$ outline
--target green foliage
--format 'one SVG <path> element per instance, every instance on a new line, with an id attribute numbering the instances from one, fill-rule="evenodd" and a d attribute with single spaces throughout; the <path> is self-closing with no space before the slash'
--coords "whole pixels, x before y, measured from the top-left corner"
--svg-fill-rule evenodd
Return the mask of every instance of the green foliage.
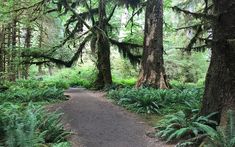
<path id="1" fill-rule="evenodd" d="M 54 75 L 52 76 L 44 77 L 44 82 L 49 84 L 50 85 L 62 85 L 61 87 L 67 88 L 71 87 L 82 86 L 80 87 L 90 88 L 92 87 L 96 77 L 96 71 L 92 69 L 94 68 L 83 67 L 85 68 L 73 69 L 65 69 L 61 70 Z"/>
<path id="2" fill-rule="evenodd" d="M 0 101 L 22 102 L 31 102 L 29 101 L 35 102 L 50 101 L 61 100 L 65 100 L 66 98 L 63 93 L 64 92 L 62 89 L 58 89 L 55 87 L 51 87 L 39 81 L 32 80 L 26 81 L 28 80 L 20 80 L 22 81 L 18 81 L 15 83 L 11 83 L 11 85 L 9 85 L 9 89 L 0 94 Z"/>
<path id="3" fill-rule="evenodd" d="M 167 74 L 170 80 L 175 80 L 180 81 L 185 83 L 189 82 L 193 83 L 197 83 L 199 81 L 203 79 L 204 81 L 209 64 L 208 60 L 209 60 L 208 54 L 206 53 L 192 53 L 191 55 L 183 54 L 182 51 L 172 50 L 170 50 L 166 53 L 169 54 L 165 56 L 165 66 Z"/>
<path id="4" fill-rule="evenodd" d="M 114 84 L 119 85 L 125 87 L 133 87 L 135 84 L 137 79 L 135 78 L 121 79 L 119 79 L 115 77 L 113 79 Z"/>
<path id="5" fill-rule="evenodd" d="M 217 130 L 218 131 L 215 131 L 208 133 L 208 139 L 201 144 L 201 147 L 235 147 L 235 112 L 231 110 L 229 110 L 227 116 L 228 118 L 227 123 L 225 128 L 218 127 Z"/>
<path id="6" fill-rule="evenodd" d="M 156 134 L 162 138 L 167 140 L 168 142 L 174 140 L 183 139 L 187 139 L 195 137 L 199 135 L 200 134 L 208 133 L 209 132 L 213 132 L 213 128 L 212 128 L 208 125 L 216 125 L 216 122 L 210 120 L 210 117 L 214 115 L 216 113 L 213 113 L 207 116 L 189 115 L 182 111 L 177 112 L 177 113 L 165 116 L 166 117 L 162 120 L 160 122 L 156 128 L 160 131 Z"/>
<path id="7" fill-rule="evenodd" d="M 143 112 L 150 113 L 159 113 L 158 108 L 159 110 L 160 105 L 161 104 L 157 103 L 157 97 L 154 97 L 153 90 L 151 89 L 143 89 L 139 90 L 132 88 L 133 89 L 128 88 L 124 88 L 119 91 L 117 90 L 113 90 L 109 92 L 108 96 L 113 99 L 117 101 L 117 103 L 129 109 L 136 111 L 140 113 L 145 113 Z"/>
<path id="8" fill-rule="evenodd" d="M 68 142 L 60 142 L 62 143 L 54 144 L 53 145 L 52 147 L 71 147 L 71 144 Z"/>
<path id="9" fill-rule="evenodd" d="M 109 98 L 113 99 L 119 104 L 127 108 L 140 113 L 160 113 L 165 114 L 169 113 L 176 112 L 179 110 L 183 110 L 187 111 L 188 110 L 195 109 L 195 111 L 199 108 L 203 91 L 201 88 L 194 88 L 182 89 L 160 90 L 149 88 L 136 89 L 134 88 L 122 88 L 124 89 L 113 90 L 109 91 L 108 96 Z"/>
<path id="10" fill-rule="evenodd" d="M 65 143 L 67 137 L 70 133 L 65 131 L 62 124 L 60 122 L 60 118 L 61 114 L 54 113 L 49 113 L 43 110 L 45 109 L 39 105 L 36 105 L 30 102 L 49 102 L 61 100 L 65 100 L 64 91 L 55 87 L 51 87 L 51 85 L 43 81 L 35 80 L 19 80 L 13 83 L 9 82 L 4 84 L 8 87 L 4 91 L 0 92 L 0 103 L 1 101 L 0 110 L 0 145 L 12 147 L 20 147 L 47 146 L 52 146 L 53 144 L 57 144 L 54 146 L 64 146 L 69 147 L 69 143 Z"/>
<path id="11" fill-rule="evenodd" d="M 55 143 L 60 143 L 66 141 L 66 137 L 71 133 L 65 131 L 62 124 L 60 122 L 60 114 L 54 113 L 49 113 L 45 112 L 41 106 L 36 106 L 31 103 L 26 106 L 22 105 L 18 105 L 10 103 L 5 103 L 0 106 L 0 136 L 4 139 L 0 141 L 2 145 L 12 147 L 17 147 L 15 146 L 24 147 L 29 147 L 38 146 Z"/>

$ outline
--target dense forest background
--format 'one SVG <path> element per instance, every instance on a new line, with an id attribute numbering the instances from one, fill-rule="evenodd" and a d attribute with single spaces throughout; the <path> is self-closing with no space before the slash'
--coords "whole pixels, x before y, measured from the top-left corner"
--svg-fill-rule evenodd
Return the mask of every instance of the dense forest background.
<path id="1" fill-rule="evenodd" d="M 71 133 L 65 131 L 62 124 L 54 125 L 59 122 L 60 115 L 55 113 L 48 116 L 43 106 L 66 99 L 62 91 L 71 87 L 83 87 L 94 90 L 103 90 L 107 92 L 107 96 L 117 104 L 146 116 L 157 126 L 156 135 L 170 142 L 180 141 L 179 145 L 211 145 L 234 146 L 235 131 L 234 127 L 235 91 L 235 52 L 234 41 L 235 3 L 231 0 L 197 0 L 193 1 L 181 0 L 72 0 L 0 0 L 0 100 L 1 104 L 0 111 L 0 141 L 3 146 L 33 146 L 40 144 L 69 145 L 65 138 Z M 47 123 L 41 121 L 46 118 L 50 118 Z"/>

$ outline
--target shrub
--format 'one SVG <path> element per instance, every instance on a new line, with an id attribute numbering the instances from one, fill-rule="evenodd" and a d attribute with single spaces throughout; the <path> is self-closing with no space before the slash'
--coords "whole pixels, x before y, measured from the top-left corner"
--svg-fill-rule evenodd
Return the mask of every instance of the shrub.
<path id="1" fill-rule="evenodd" d="M 31 102 L 29 101 L 35 102 L 50 101 L 61 100 L 65 100 L 66 98 L 63 93 L 65 92 L 61 89 L 58 89 L 54 87 L 50 88 L 39 88 L 35 89 L 17 88 L 12 88 L 8 90 L 3 93 L 0 93 L 0 100 L 3 101 L 20 102 Z"/>
<path id="2" fill-rule="evenodd" d="M 156 95 L 155 94 L 156 92 L 152 89 L 140 89 L 140 90 L 132 88 L 126 88 L 119 90 L 120 91 L 114 90 L 110 91 L 108 95 L 109 97 L 117 101 L 117 103 L 127 108 L 135 111 L 141 113 L 160 113 L 158 109 L 162 106 L 161 105 L 159 102 L 161 100 L 157 100 L 160 98 Z"/>
<path id="3" fill-rule="evenodd" d="M 45 112 L 42 107 L 36 106 L 31 103 L 25 107 L 22 105 L 17 105 L 10 103 L 5 103 L 0 106 L 0 134 L 3 139 L 1 142 L 2 145 L 10 147 L 17 147 L 15 146 L 24 147 L 28 147 L 39 146 L 43 144 L 60 143 L 66 141 L 66 136 L 71 133 L 65 131 L 62 124 L 60 122 L 60 114 L 54 113 L 49 113 L 51 114 Z"/>
<path id="4" fill-rule="evenodd" d="M 59 72 L 52 76 L 45 76 L 43 81 L 46 83 L 49 83 L 49 85 L 54 86 L 61 88 L 67 89 L 68 87 L 72 87 L 81 86 L 86 88 L 90 88 L 92 87 L 96 77 L 96 70 L 95 70 L 92 68 L 87 68 L 81 67 L 83 68 L 75 69 L 65 69 L 58 71 Z"/>
<path id="5" fill-rule="evenodd" d="M 125 87 L 133 87 L 135 84 L 137 80 L 136 78 L 127 78 L 129 79 L 125 78 L 122 78 L 122 79 L 115 77 L 113 77 L 113 83 L 117 85 L 119 85 Z"/>
<path id="6" fill-rule="evenodd" d="M 209 125 L 217 125 L 217 123 L 211 120 L 210 121 L 210 117 L 214 115 L 216 113 L 213 113 L 207 116 L 199 116 L 197 115 L 189 116 L 185 113 L 182 111 L 177 112 L 177 113 L 165 116 L 165 118 L 159 122 L 158 126 L 156 127 L 158 131 L 156 135 L 161 137 L 162 138 L 167 140 L 168 142 L 177 139 L 187 139 L 195 137 L 199 135 L 200 134 L 205 134 L 205 133 L 213 131 L 213 127 L 212 129 Z"/>
<path id="7" fill-rule="evenodd" d="M 148 88 L 134 89 L 136 88 L 122 88 L 124 89 L 113 90 L 109 91 L 108 96 L 109 98 L 113 99 L 119 104 L 127 108 L 138 112 L 147 113 L 158 113 L 162 112 L 164 114 L 175 112 L 179 111 L 180 110 L 188 111 L 192 109 L 195 109 L 195 113 L 200 106 L 201 99 L 202 95 L 202 89 L 198 88 L 191 88 L 179 90 L 179 89 L 164 90 Z"/>
<path id="8" fill-rule="evenodd" d="M 47 80 L 49 81 L 45 81 L 43 82 L 47 84 L 44 84 L 48 86 L 46 87 L 55 87 L 59 89 L 68 89 L 70 87 L 69 83 L 65 80 L 50 80 L 52 81 Z"/>

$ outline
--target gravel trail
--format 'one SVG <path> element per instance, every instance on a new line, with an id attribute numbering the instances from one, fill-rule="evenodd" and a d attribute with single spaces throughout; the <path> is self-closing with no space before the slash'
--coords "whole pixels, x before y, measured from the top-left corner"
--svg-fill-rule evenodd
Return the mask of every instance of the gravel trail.
<path id="1" fill-rule="evenodd" d="M 75 134 L 71 138 L 71 142 L 73 143 L 73 147 L 167 147 L 169 146 L 153 138 L 146 136 L 146 132 L 152 132 L 153 128 L 149 126 L 141 119 L 136 115 L 126 111 L 122 108 L 111 103 L 111 102 L 104 98 L 104 94 L 100 92 L 94 92 L 86 90 L 80 88 L 74 89 L 69 89 L 65 94 L 70 96 L 69 100 L 60 104 L 52 105 L 53 109 L 57 109 L 61 112 L 64 113 L 63 117 L 63 121 L 66 127 L 72 130 Z"/>

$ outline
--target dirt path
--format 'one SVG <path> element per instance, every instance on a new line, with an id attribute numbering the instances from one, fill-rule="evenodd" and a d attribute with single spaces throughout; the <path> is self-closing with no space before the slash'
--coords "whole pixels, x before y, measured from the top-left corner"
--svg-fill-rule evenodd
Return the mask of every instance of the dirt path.
<path id="1" fill-rule="evenodd" d="M 153 131 L 153 129 L 145 124 L 142 120 L 135 115 L 128 112 L 118 106 L 113 105 L 113 104 L 104 98 L 102 93 L 93 92 L 82 89 L 71 89 L 66 92 L 67 95 L 70 95 L 71 99 L 61 104 L 54 105 L 53 107 L 59 109 L 64 113 L 64 121 L 71 130 L 76 133 L 71 139 L 74 147 L 166 147 L 163 143 L 155 141 L 157 140 L 146 136 L 146 132 Z"/>

